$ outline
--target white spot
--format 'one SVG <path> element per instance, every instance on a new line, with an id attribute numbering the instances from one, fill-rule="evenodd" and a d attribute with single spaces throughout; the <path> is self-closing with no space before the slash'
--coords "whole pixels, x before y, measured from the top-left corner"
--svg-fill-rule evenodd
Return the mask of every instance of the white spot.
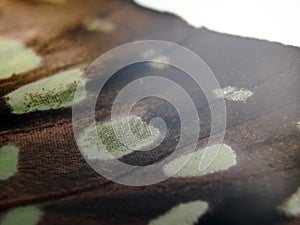
<path id="1" fill-rule="evenodd" d="M 145 60 L 150 60 L 159 61 L 157 62 L 152 62 L 154 61 L 148 62 L 148 64 L 149 66 L 155 69 L 163 69 L 168 67 L 170 62 L 170 61 L 169 57 L 166 56 L 161 54 L 161 53 L 154 50 L 154 49 L 150 49 L 146 51 L 142 55 Z"/>
<path id="2" fill-rule="evenodd" d="M 292 217 L 296 217 L 300 216 L 300 188 L 298 188 L 298 190 L 293 194 L 280 206 L 279 205 L 279 210 L 285 213 L 287 216 Z"/>
<path id="3" fill-rule="evenodd" d="M 235 87 L 227 86 L 228 87 L 213 90 L 213 94 L 218 98 L 223 98 L 230 101 L 241 101 L 246 102 L 253 94 L 254 93 L 249 90 L 245 89 L 239 89 Z"/>
<path id="4" fill-rule="evenodd" d="M 235 165 L 236 165 L 236 155 L 232 148 L 225 144 L 220 145 L 215 145 L 204 148 L 190 154 L 183 155 L 167 164 L 162 168 L 166 176 L 171 176 L 175 173 L 174 177 L 185 177 L 202 176 L 224 170 L 226 170 Z M 218 151 L 215 158 L 210 163 L 204 170 L 200 170 L 199 167 L 201 160 L 206 159 L 203 154 L 207 151 L 215 151 L 218 147 Z M 181 165 L 185 166 L 176 173 L 177 168 Z M 185 165 L 184 164 L 189 157 L 190 159 Z"/>
<path id="5" fill-rule="evenodd" d="M 210 29 L 224 33 L 274 41 L 290 45 L 300 46 L 300 19 L 300 15 L 298 11 L 300 7 L 300 2 L 297 0 L 282 1 L 278 0 L 254 0 L 250 1 L 230 0 L 225 1 L 197 0 L 182 1 L 166 0 L 161 1 L 135 0 L 139 5 L 163 12 L 173 13 L 184 19 L 190 24 L 198 28 L 204 26 Z"/>
<path id="6" fill-rule="evenodd" d="M 148 63 L 150 67 L 154 68 L 155 69 L 164 69 L 168 67 L 169 65 L 169 58 L 166 56 L 162 55 L 153 59 L 155 60 L 155 61 L 152 61 Z M 156 61 L 157 61 L 158 62 L 154 62 Z"/>
<path id="7" fill-rule="evenodd" d="M 208 204 L 206 202 L 198 200 L 199 201 L 194 201 L 186 203 L 182 203 L 174 207 L 164 214 L 155 219 L 151 220 L 149 224 L 150 225 L 191 225 L 195 224 L 202 215 L 206 212 L 208 208 Z"/>
<path id="8" fill-rule="evenodd" d="M 107 34 L 113 32 L 116 28 L 116 26 L 114 24 L 107 20 L 98 18 L 88 18 L 84 20 L 84 25 L 88 31 L 93 31 L 102 32 Z"/>

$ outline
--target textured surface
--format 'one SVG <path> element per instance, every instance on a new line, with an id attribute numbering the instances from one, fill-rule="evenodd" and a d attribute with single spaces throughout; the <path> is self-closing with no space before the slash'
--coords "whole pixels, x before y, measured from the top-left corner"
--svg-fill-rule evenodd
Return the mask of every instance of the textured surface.
<path id="1" fill-rule="evenodd" d="M 4 96 L 6 103 L 14 114 L 22 114 L 37 111 L 42 111 L 61 108 L 68 107 L 72 106 L 72 104 L 81 101 L 86 97 L 85 88 L 85 83 L 81 77 L 82 75 L 82 71 L 74 69 L 74 70 L 65 71 L 23 86 L 12 92 Z M 74 100 L 75 92 L 78 91 L 77 98 Z"/>
<path id="2" fill-rule="evenodd" d="M 129 154 L 135 150 L 139 150 L 146 146 L 151 144 L 160 136 L 160 131 L 156 128 L 143 122 L 140 117 L 134 116 L 128 116 L 130 117 L 121 118 L 115 121 L 106 122 L 102 124 L 97 124 L 96 129 L 88 128 L 84 131 L 78 141 L 78 145 L 80 146 L 83 151 L 83 154 L 89 159 L 94 159 L 107 160 L 116 158 L 120 158 L 125 155 Z M 128 122 L 129 128 L 132 132 L 133 136 L 129 135 L 128 131 L 125 126 Z M 115 133 L 114 129 L 118 130 L 120 137 L 118 138 Z M 103 151 L 107 151 L 107 153 L 103 154 Z M 101 143 L 97 142 L 100 138 Z"/>
<path id="3" fill-rule="evenodd" d="M 247 225 L 300 224 L 299 218 L 289 216 L 277 209 L 300 187 L 300 135 L 299 128 L 300 104 L 299 100 L 300 74 L 300 49 L 296 48 L 254 39 L 244 38 L 212 32 L 204 28 L 194 29 L 175 16 L 155 12 L 139 7 L 128 1 L 94 0 L 82 1 L 78 0 L 56 3 L 46 1 L 2 0 L 0 4 L 0 39 L 17 39 L 41 57 L 41 63 L 33 70 L 0 80 L 0 96 L 2 97 L 25 85 L 60 72 L 75 68 L 83 70 L 99 56 L 109 49 L 130 41 L 145 39 L 157 39 L 173 41 L 190 49 L 202 57 L 215 74 L 223 91 L 231 87 L 235 88 L 234 92 L 241 90 L 248 91 L 241 101 L 232 100 L 232 94 L 226 95 L 227 125 L 224 143 L 234 150 L 236 157 L 236 165 L 224 170 L 202 176 L 184 177 L 173 177 L 161 183 L 145 187 L 128 187 L 113 183 L 100 176 L 91 169 L 81 155 L 75 142 L 72 127 L 72 113 L 70 107 L 41 111 L 36 111 L 18 115 L 12 114 L 10 108 L 0 100 L 0 147 L 10 144 L 19 147 L 18 172 L 8 179 L 0 181 L 0 219 L 16 208 L 35 205 L 44 215 L 39 219 L 39 224 L 85 225 L 108 224 L 147 224 L 180 204 L 195 201 L 206 201 L 210 208 L 198 219 L 197 224 Z M 110 118 L 111 105 L 118 92 L 129 82 L 142 76 L 158 74 L 179 83 L 188 93 L 194 101 L 198 111 L 201 128 L 198 145 L 200 149 L 206 145 L 210 131 L 210 109 L 204 94 L 194 82 L 185 78 L 185 74 L 175 68 L 138 64 L 124 68 L 119 71 L 108 81 L 98 99 L 95 116 L 97 122 L 102 123 Z M 132 113 L 141 117 L 144 122 L 149 122 L 151 118 L 159 116 L 165 119 L 168 130 L 166 138 L 159 147 L 147 152 L 135 152 L 122 156 L 122 161 L 135 165 L 148 165 L 161 159 L 172 152 L 178 141 L 180 134 L 180 122 L 175 109 L 169 103 L 157 98 L 147 98 L 137 103 L 132 109 Z M 96 30 L 86 28 L 86 21 L 91 22 L 91 17 L 114 25 L 114 29 L 107 29 L 103 32 Z M 101 77 L 97 74 L 90 74 L 86 87 L 87 95 L 93 95 L 94 85 Z M 192 144 L 186 139 L 186 146 L 171 157 L 175 159 L 185 154 Z M 154 172 L 146 176 L 156 176 Z"/>

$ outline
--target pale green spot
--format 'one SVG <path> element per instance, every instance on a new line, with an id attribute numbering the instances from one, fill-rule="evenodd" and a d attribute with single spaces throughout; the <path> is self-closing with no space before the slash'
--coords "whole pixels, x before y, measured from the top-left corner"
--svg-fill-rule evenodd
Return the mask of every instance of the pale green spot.
<path id="1" fill-rule="evenodd" d="M 34 225 L 38 224 L 39 221 L 43 214 L 43 213 L 38 207 L 34 206 L 26 206 L 24 207 L 19 207 L 8 211 L 4 216 L 1 221 L 0 225 Z"/>
<path id="2" fill-rule="evenodd" d="M 192 225 L 196 223 L 200 217 L 201 216 L 205 213 L 208 208 L 208 204 L 205 202 L 198 200 L 199 201 L 195 201 L 186 203 L 182 203 L 174 207 L 166 213 L 151 221 L 150 221 L 149 225 Z"/>
<path id="3" fill-rule="evenodd" d="M 219 145 L 215 145 L 204 148 L 194 152 L 194 153 L 184 155 L 179 157 L 165 165 L 163 168 L 164 173 L 168 176 L 172 176 L 175 172 L 175 177 L 185 177 L 202 176 L 213 173 L 219 171 L 228 169 L 236 164 L 236 155 L 232 148 L 226 144 L 222 144 L 221 147 Z M 199 169 L 199 165 L 202 159 L 206 159 L 202 157 L 205 151 L 214 151 L 220 147 L 220 148 L 216 157 L 212 162 L 205 170 L 201 171 Z M 182 165 L 184 165 L 182 169 L 176 173 L 176 170 Z M 184 164 L 189 157 L 190 159 L 185 165 Z"/>
<path id="4" fill-rule="evenodd" d="M 41 60 L 41 58 L 37 55 L 30 49 L 25 47 L 24 44 L 18 41 L 14 40 L 10 40 L 4 39 L 5 40 L 0 40 L 0 79 L 10 78 L 13 74 L 17 74 L 21 73 L 26 72 L 35 68 L 40 64 Z"/>
<path id="5" fill-rule="evenodd" d="M 17 171 L 18 158 L 19 150 L 18 148 L 12 145 L 5 145 L 0 148 L 0 180 L 4 180 L 7 179 L 15 174 Z"/>
<path id="6" fill-rule="evenodd" d="M 82 78 L 82 71 L 75 69 L 56 74 L 52 76 L 37 81 L 21 87 L 5 96 L 5 99 L 14 114 L 22 114 L 35 111 L 40 111 L 52 109 L 55 109 L 72 106 L 74 100 L 75 103 L 81 101 L 86 97 L 85 84 L 84 80 Z M 74 98 L 77 86 L 80 94 L 75 96 L 79 96 L 75 101 Z"/>
<path id="7" fill-rule="evenodd" d="M 297 127 L 300 132 L 300 121 L 297 121 L 296 124 Z"/>
<path id="8" fill-rule="evenodd" d="M 298 188 L 298 190 L 287 199 L 279 208 L 280 211 L 284 212 L 287 216 L 292 217 L 296 217 L 300 216 L 300 188 Z"/>
<path id="9" fill-rule="evenodd" d="M 111 122 L 107 122 L 96 126 L 97 135 L 94 133 L 96 129 L 87 128 L 83 133 L 79 139 L 79 145 L 85 156 L 89 159 L 98 159 L 107 160 L 115 158 L 119 158 L 134 151 L 150 145 L 159 138 L 160 134 L 160 130 L 151 125 L 149 125 L 142 121 L 140 117 L 136 116 L 130 116 Z M 125 128 L 125 124 L 129 122 L 129 126 L 133 135 L 138 138 L 136 139 L 134 141 Z M 113 124 L 121 136 L 122 140 L 127 141 L 122 143 L 117 137 L 113 129 Z M 98 142 L 95 138 L 102 140 L 102 144 Z M 105 149 L 108 151 L 106 153 Z"/>
<path id="10" fill-rule="evenodd" d="M 95 31 L 99 32 L 108 33 L 106 34 L 113 32 L 116 28 L 116 26 L 112 23 L 111 22 L 104 19 L 96 18 L 88 18 L 84 20 L 84 25 L 88 31 Z"/>

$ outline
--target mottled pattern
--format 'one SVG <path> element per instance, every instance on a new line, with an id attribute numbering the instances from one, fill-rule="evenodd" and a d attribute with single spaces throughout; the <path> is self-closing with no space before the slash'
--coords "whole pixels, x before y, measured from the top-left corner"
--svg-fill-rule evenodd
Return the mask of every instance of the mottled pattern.
<path id="1" fill-rule="evenodd" d="M 300 78 L 300 52 L 299 48 L 253 39 L 222 34 L 203 28 L 195 29 L 176 16 L 144 9 L 129 1 L 117 0 L 66 0 L 59 4 L 54 1 L 17 0 L 0 0 L 0 30 L 1 40 L 15 40 L 25 49 L 38 56 L 41 60 L 37 67 L 12 75 L 10 71 L 0 82 L 0 146 L 13 145 L 20 149 L 17 164 L 9 163 L 17 172 L 0 181 L 0 221 L 7 221 L 14 225 L 19 218 L 13 210 L 34 205 L 33 210 L 23 210 L 21 225 L 25 224 L 27 216 L 44 214 L 39 219 L 29 220 L 42 225 L 72 225 L 76 224 L 93 225 L 131 225 L 148 224 L 154 221 L 164 223 L 176 223 L 248 225 L 258 224 L 271 225 L 300 225 L 300 216 L 291 216 L 278 208 L 296 194 L 300 183 L 299 155 L 300 135 L 298 128 L 300 108 L 299 94 Z M 105 85 L 97 100 L 95 118 L 98 128 L 107 123 L 111 115 L 111 106 L 118 93 L 133 80 L 147 76 L 158 75 L 178 83 L 194 101 L 200 121 L 188 120 L 191 124 L 200 122 L 200 131 L 195 156 L 180 174 L 155 185 L 139 187 L 123 186 L 97 174 L 85 160 L 78 147 L 73 133 L 71 100 L 76 85 L 72 83 L 80 71 L 85 71 L 95 59 L 121 44 L 144 39 L 169 41 L 182 45 L 201 57 L 211 69 L 220 85 L 220 90 L 212 90 L 211 104 L 207 104 L 207 97 L 184 72 L 164 64 L 138 63 L 119 70 Z M 131 115 L 137 115 L 140 119 L 135 120 L 142 131 L 148 130 L 151 118 L 160 117 L 165 121 L 168 128 L 164 139 L 160 145 L 149 151 L 129 151 L 125 148 L 115 156 L 121 161 L 130 165 L 145 166 L 157 163 L 168 157 L 175 162 L 186 155 L 193 145 L 188 137 L 184 141 L 184 147 L 173 152 L 180 139 L 181 126 L 178 114 L 172 105 L 161 99 L 151 97 L 143 99 L 132 106 Z M 217 133 L 211 133 L 211 108 L 225 98 L 227 114 L 224 157 L 218 158 L 211 168 L 199 170 L 203 149 L 208 142 L 208 137 L 217 138 Z M 91 71 L 84 81 L 82 108 L 89 104 L 89 97 L 94 95 L 108 65 L 104 61 L 98 71 Z M 140 173 L 143 177 L 166 176 L 163 168 L 154 169 L 144 175 L 138 166 L 129 171 L 122 171 L 118 179 Z M 169 61 L 164 56 L 171 55 L 174 49 L 162 49 L 156 52 L 150 49 L 139 54 L 145 58 L 152 57 L 160 60 Z M 60 79 L 53 86 L 53 75 L 74 69 L 78 72 Z M 185 204 L 201 200 L 210 204 L 206 211 L 199 207 L 184 207 Z M 15 92 L 19 93 L 14 100 L 18 115 L 3 97 Z M 114 137 L 107 138 L 107 144 L 114 152 L 121 145 Z M 28 97 L 26 101 L 22 99 L 25 93 L 37 92 L 43 86 L 42 95 Z M 83 110 L 83 120 L 78 122 L 85 128 L 90 128 L 91 121 L 87 121 Z M 110 161 L 98 159 L 99 155 L 91 153 L 97 163 L 107 165 Z M 112 134 L 109 126 L 102 130 L 103 135 Z M 167 88 L 159 92 L 172 95 L 172 91 Z M 27 60 L 20 57 L 22 64 L 30 65 Z M 139 142 L 135 149 L 144 146 L 145 142 Z M 12 63 L 0 64 L 0 70 Z M 62 99 L 68 101 L 68 106 L 64 107 Z M 31 98 L 35 99 L 32 103 L 32 108 L 28 105 Z M 48 82 L 37 84 L 44 79 Z M 9 58 L 7 53 L 2 57 Z M 191 113 L 187 107 L 186 113 Z"/>
<path id="2" fill-rule="evenodd" d="M 96 130 L 92 128 L 87 128 L 83 133 L 79 139 L 79 145 L 85 156 L 89 159 L 95 159 L 106 160 L 115 158 L 119 158 L 134 151 L 135 150 L 139 150 L 151 144 L 159 138 L 160 133 L 159 129 L 156 128 L 143 122 L 140 117 L 134 116 L 130 116 L 128 117 L 119 119 L 115 121 L 103 123 L 96 126 Z M 134 137 L 130 136 L 128 132 L 125 128 L 125 124 L 128 124 Z M 121 140 L 119 140 L 114 131 L 113 127 L 118 130 L 120 135 Z M 125 144 L 122 140 L 126 141 Z"/>
<path id="3" fill-rule="evenodd" d="M 246 102 L 248 98 L 250 98 L 253 94 L 254 93 L 246 89 L 239 89 L 235 87 L 233 87 L 229 86 L 224 88 L 213 90 L 213 94 L 218 98 L 223 98 L 227 100 L 234 101 L 241 101 Z"/>

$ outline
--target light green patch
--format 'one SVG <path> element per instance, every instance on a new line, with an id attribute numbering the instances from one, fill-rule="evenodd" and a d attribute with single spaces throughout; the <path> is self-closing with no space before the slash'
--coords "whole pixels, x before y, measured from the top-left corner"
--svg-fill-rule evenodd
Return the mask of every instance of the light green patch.
<path id="1" fill-rule="evenodd" d="M 120 119 L 112 122 L 107 122 L 96 126 L 96 130 L 92 128 L 87 128 L 80 137 L 78 142 L 81 150 L 85 152 L 82 153 L 89 159 L 96 159 L 107 160 L 121 157 L 134 151 L 150 145 L 156 140 L 160 137 L 160 131 L 156 128 L 143 122 L 140 117 L 136 116 L 129 116 L 129 117 Z M 137 138 L 135 140 L 129 135 L 128 130 L 125 129 L 125 124 L 129 122 L 132 134 Z M 127 141 L 122 143 L 117 137 L 113 129 L 113 125 L 118 131 L 119 135 L 121 135 L 122 140 Z M 102 144 L 98 142 L 95 138 L 102 140 Z M 93 133 L 96 131 L 97 134 Z M 106 153 L 105 148 L 107 151 Z"/>
<path id="2" fill-rule="evenodd" d="M 14 175 L 17 171 L 18 158 L 19 150 L 18 148 L 12 145 L 5 145 L 0 148 L 0 180 L 5 180 Z"/>
<path id="3" fill-rule="evenodd" d="M 195 224 L 198 220 L 200 216 L 201 216 L 205 213 L 208 208 L 208 204 L 206 202 L 200 201 L 192 201 L 194 202 L 182 203 L 180 204 L 170 210 L 164 214 L 155 219 L 151 221 L 150 221 L 149 225 L 191 225 Z"/>
<path id="4" fill-rule="evenodd" d="M 300 188 L 298 188 L 298 190 L 287 199 L 279 208 L 280 211 L 284 212 L 287 216 L 292 217 L 299 217 L 300 215 Z"/>
<path id="5" fill-rule="evenodd" d="M 10 78 L 13 74 L 17 74 L 21 73 L 26 72 L 35 68 L 40 64 L 41 60 L 41 58 L 37 55 L 30 49 L 25 47 L 24 44 L 18 41 L 14 40 L 4 39 L 5 40 L 0 40 L 0 79 Z"/>
<path id="6" fill-rule="evenodd" d="M 84 25 L 88 31 L 93 31 L 102 32 L 107 34 L 113 32 L 116 28 L 116 26 L 112 23 L 109 21 L 103 19 L 97 18 L 88 18 L 84 20 Z"/>
<path id="7" fill-rule="evenodd" d="M 35 111 L 40 111 L 52 109 L 55 109 L 72 106 L 74 100 L 75 103 L 81 101 L 86 97 L 85 84 L 84 80 L 82 78 L 82 71 L 75 69 L 56 74 L 52 76 L 37 81 L 21 87 L 5 96 L 5 99 L 14 114 L 22 114 Z M 80 92 L 79 96 L 75 101 L 74 98 L 75 93 L 77 87 Z"/>
<path id="8" fill-rule="evenodd" d="M 226 144 L 222 144 L 221 147 L 217 145 L 210 146 L 190 154 L 183 155 L 167 164 L 163 167 L 163 171 L 167 176 L 171 176 L 175 173 L 174 177 L 185 177 L 202 176 L 213 173 L 219 171 L 228 169 L 236 164 L 236 155 L 232 148 Z M 216 151 L 216 148 L 220 148 L 216 157 L 212 162 L 205 170 L 201 171 L 199 169 L 199 165 L 202 159 L 206 159 L 202 157 L 205 151 Z M 177 168 L 181 166 L 180 165 L 184 165 L 182 169 L 176 173 Z M 185 164 L 184 164 L 189 157 L 191 159 Z"/>
<path id="9" fill-rule="evenodd" d="M 34 225 L 38 224 L 39 221 L 43 214 L 43 213 L 38 207 L 34 206 L 26 206 L 24 207 L 20 207 L 10 210 L 5 214 L 0 223 L 0 225 Z"/>

